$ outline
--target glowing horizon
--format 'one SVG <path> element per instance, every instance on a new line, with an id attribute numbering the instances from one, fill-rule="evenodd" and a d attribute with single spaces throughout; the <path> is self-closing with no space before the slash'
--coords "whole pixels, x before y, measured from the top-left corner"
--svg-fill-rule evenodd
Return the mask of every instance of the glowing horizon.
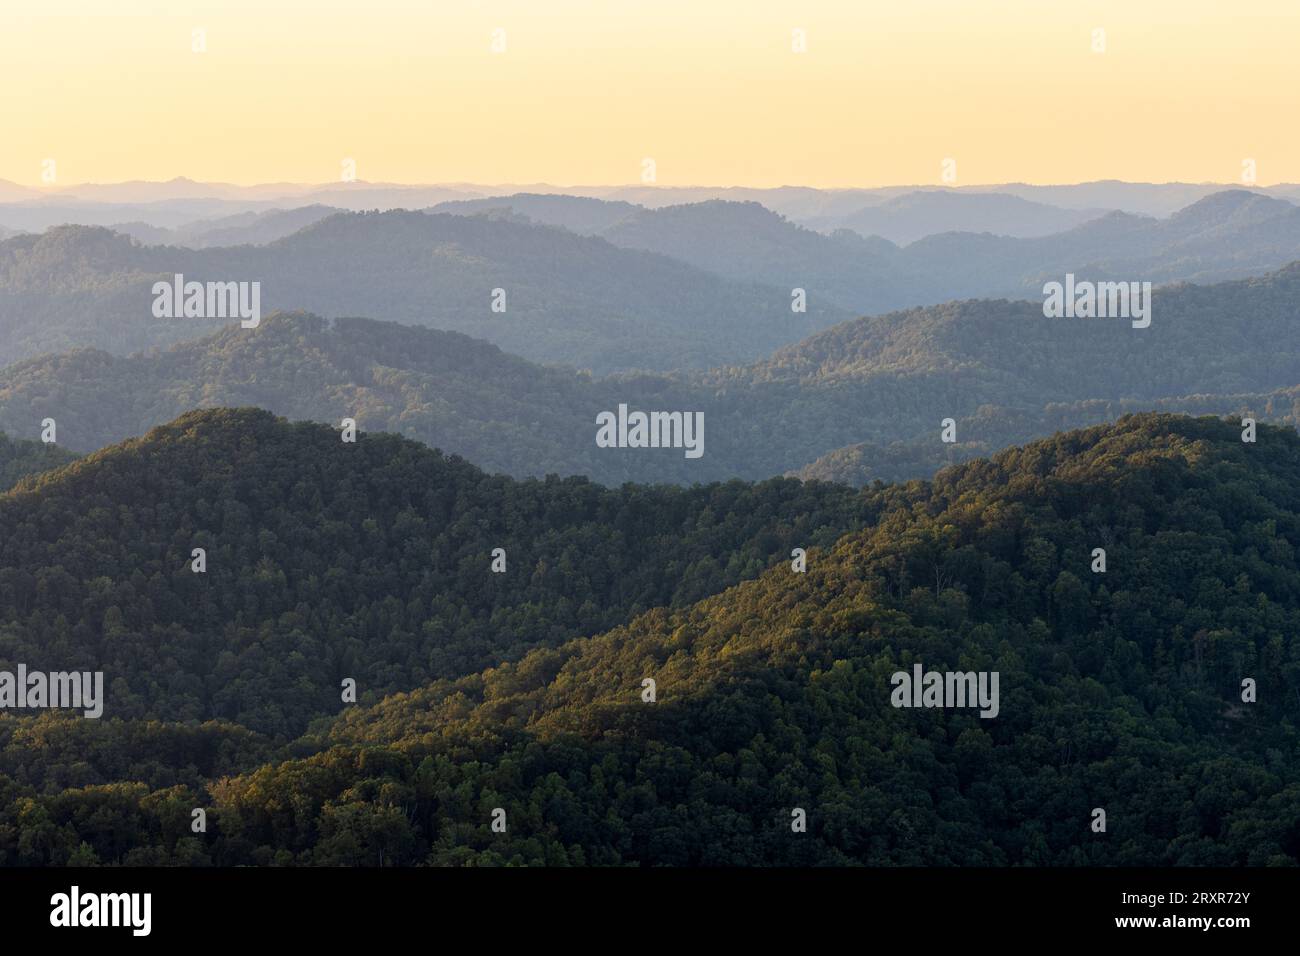
<path id="1" fill-rule="evenodd" d="M 811 0 L 796 2 L 589 0 L 427 2 L 372 0 L 361 14 L 342 0 L 115 1 L 118 13 L 103 13 L 94 0 L 11 0 L 0 13 L 0 179 L 40 190 L 45 160 L 57 163 L 54 187 L 179 179 L 241 185 L 338 183 L 343 159 L 355 159 L 357 179 L 378 185 L 642 186 L 642 161 L 653 158 L 658 186 L 840 189 L 940 185 L 943 160 L 956 159 L 955 186 L 1054 185 L 1102 181 L 1242 185 L 1243 161 L 1254 160 L 1259 187 L 1300 182 L 1300 131 L 1292 124 L 1300 82 L 1300 3 L 1270 0 L 1231 7 L 1216 0 L 1093 0 L 1082 13 L 1033 0 L 1006 0 L 976 10 L 958 0 L 915 0 L 907 5 Z M 806 31 L 806 52 L 794 53 L 795 29 Z M 496 29 L 505 29 L 503 53 L 491 49 Z M 194 52 L 194 30 L 202 30 L 206 52 Z M 1094 52 L 1096 28 L 1104 30 L 1104 52 Z"/>

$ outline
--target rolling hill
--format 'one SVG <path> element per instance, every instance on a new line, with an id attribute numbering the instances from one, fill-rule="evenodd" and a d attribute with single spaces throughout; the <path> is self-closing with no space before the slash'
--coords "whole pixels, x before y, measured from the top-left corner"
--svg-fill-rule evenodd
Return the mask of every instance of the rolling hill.
<path id="1" fill-rule="evenodd" d="M 716 200 L 646 209 L 573 197 L 525 195 L 448 204 L 437 209 L 467 215 L 510 214 L 539 222 L 589 232 L 622 247 L 664 254 L 728 278 L 807 290 L 811 302 L 825 302 L 856 313 L 877 314 L 971 297 L 1041 300 L 1043 284 L 1073 273 L 1092 280 L 1192 281 L 1210 282 L 1261 274 L 1300 259 L 1300 205 L 1247 190 L 1226 190 L 1204 197 L 1163 220 L 1116 211 L 1100 216 L 1074 211 L 1062 214 L 1079 224 L 1050 234 L 1019 237 L 945 230 L 901 247 L 881 237 L 868 238 L 843 228 L 826 235 L 795 223 L 756 203 Z M 979 208 L 1022 202 L 1010 196 L 926 192 L 889 199 L 900 208 L 948 203 L 971 207 L 972 223 Z"/>
<path id="2" fill-rule="evenodd" d="M 0 497 L 0 670 L 25 662 L 33 669 L 102 669 L 114 697 L 109 718 L 173 722 L 227 721 L 283 742 L 333 710 L 341 677 L 352 676 L 370 700 L 444 676 L 460 676 L 583 633 L 598 631 L 654 606 L 689 603 L 762 571 L 797 545 L 825 543 L 864 520 L 858 491 L 779 478 L 767 482 L 607 489 L 579 478 L 516 482 L 397 436 L 364 432 L 351 444 L 329 425 L 287 423 L 259 409 L 193 411 L 148 434 L 23 481 Z M 205 573 L 191 570 L 192 549 L 206 549 Z M 496 548 L 504 549 L 505 572 L 492 572 Z"/>
<path id="3" fill-rule="evenodd" d="M 813 300 L 805 313 L 792 313 L 790 290 L 726 280 L 663 256 L 618 248 L 600 239 L 529 224 L 472 217 L 394 212 L 333 215 L 268 245 L 202 249 L 144 246 L 104 229 L 72 226 L 0 242 L 0 364 L 41 353 L 93 346 L 120 354 L 204 336 L 229 323 L 218 319 L 156 319 L 152 313 L 152 284 L 181 273 L 190 281 L 260 281 L 262 315 L 278 309 L 307 309 L 327 316 L 377 314 L 407 323 L 467 332 L 533 360 L 607 371 L 630 368 L 673 369 L 749 360 L 847 317 L 847 313 Z M 505 312 L 493 312 L 494 299 L 504 304 Z"/>
<path id="4" fill-rule="evenodd" d="M 829 487 L 779 483 L 665 493 L 631 486 L 615 493 L 572 482 L 509 486 L 403 440 L 368 434 L 348 448 L 326 427 L 282 424 L 260 412 L 198 413 L 0 496 L 3 660 L 105 668 L 110 689 L 102 722 L 51 715 L 0 718 L 0 860 L 10 864 L 549 865 L 1294 865 L 1300 858 L 1300 656 L 1300 437 L 1266 425 L 1249 445 L 1234 422 L 1143 414 L 945 470 L 935 482 L 883 487 L 846 500 Z M 996 696 L 975 707 L 900 708 L 892 686 L 914 667 L 998 676 Z M 610 599 L 615 626 L 583 624 L 577 584 Z M 469 630 L 489 648 L 517 647 L 519 659 L 474 673 Z M 513 564 L 494 581 L 484 548 L 504 537 Z M 324 715 L 291 744 L 247 728 L 291 729 L 313 714 Z M 818 533 L 803 574 L 791 569 L 788 546 Z M 195 540 L 210 547 L 206 577 L 183 569 Z M 356 673 L 364 695 L 357 705 L 339 703 L 339 679 Z M 735 548 L 762 574 L 717 574 Z M 679 563 L 688 529 L 699 532 L 697 565 Z M 442 670 L 424 686 L 377 699 L 383 689 Z M 207 807 L 208 832 L 189 831 L 190 807 Z M 1107 550 L 1106 572 L 1093 571 L 1097 546 Z"/>
<path id="5" fill-rule="evenodd" d="M 1010 237 L 1037 237 L 1062 232 L 1103 215 L 1108 209 L 1079 210 L 1062 208 L 1008 194 L 931 190 L 908 193 L 866 206 L 850 214 L 807 220 L 804 225 L 821 230 L 848 229 L 866 237 L 879 236 L 903 247 L 927 236 L 952 232 L 987 233 Z"/>
<path id="6" fill-rule="evenodd" d="M 46 352 L 93 346 L 120 354 L 202 337 L 221 325 L 219 320 L 153 318 L 151 286 L 180 272 L 193 281 L 260 281 L 263 315 L 279 309 L 312 311 L 327 316 L 367 315 L 471 334 L 536 362 L 570 365 L 600 373 L 634 369 L 672 371 L 751 362 L 857 313 L 874 315 L 972 297 L 1041 300 L 1043 284 L 1072 274 L 1095 281 L 1208 282 L 1262 274 L 1300 258 L 1300 206 L 1241 189 L 1213 194 L 1163 221 L 1116 212 L 1061 233 L 1031 239 L 949 232 L 901 247 L 844 230 L 822 236 L 753 203 L 714 201 L 651 210 L 577 197 L 525 196 L 449 207 L 474 215 L 398 212 L 325 215 L 321 208 L 245 216 L 228 226 L 208 223 L 181 230 L 189 243 L 251 243 L 202 249 L 140 244 L 103 229 L 71 226 L 0 240 L 0 364 Z M 151 244 L 180 233 L 137 224 L 126 227 Z M 792 290 L 806 290 L 807 313 L 792 311 Z M 288 236 L 271 238 L 303 222 L 310 223 Z M 507 311 L 493 312 L 494 295 Z"/>
<path id="7" fill-rule="evenodd" d="M 635 374 L 595 377 L 533 364 L 461 334 L 360 319 L 325 320 L 302 314 L 270 316 L 256 330 L 228 329 L 206 339 L 128 358 L 86 349 L 17 363 L 0 373 L 0 432 L 33 437 L 42 418 L 55 418 L 63 446 L 82 453 L 125 439 L 197 407 L 258 405 L 284 416 L 334 423 L 351 416 L 364 428 L 396 432 L 515 477 L 582 474 L 605 484 L 756 479 L 787 473 L 860 483 L 928 476 L 938 467 L 1028 440 L 1146 410 L 1220 415 L 1238 413 L 1290 424 L 1300 421 L 1300 354 L 1293 303 L 1300 297 L 1300 264 L 1263 277 L 1205 286 L 1181 285 L 1156 290 L 1150 328 L 1134 330 L 1126 320 L 1046 319 L 1034 303 L 973 300 L 861 319 L 821 332 L 758 363 L 673 375 Z M 705 453 L 690 460 L 678 449 L 599 448 L 596 444 L 596 415 L 622 405 L 645 411 L 703 412 L 706 424 Z M 939 441 L 944 418 L 957 422 L 956 445 Z"/>

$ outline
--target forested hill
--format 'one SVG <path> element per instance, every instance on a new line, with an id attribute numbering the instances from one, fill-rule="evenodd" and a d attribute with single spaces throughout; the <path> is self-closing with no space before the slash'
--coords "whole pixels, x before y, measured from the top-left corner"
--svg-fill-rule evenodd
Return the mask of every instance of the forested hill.
<path id="1" fill-rule="evenodd" d="M 127 358 L 86 350 L 27 360 L 0 373 L 0 431 L 32 436 L 46 416 L 58 421 L 60 444 L 83 453 L 140 433 L 195 407 L 256 405 L 286 416 L 334 423 L 351 416 L 365 429 L 397 432 L 466 458 L 489 471 L 524 476 L 583 474 L 605 484 L 758 479 L 789 472 L 855 482 L 930 476 L 938 466 L 1036 438 L 1146 410 L 1222 415 L 1237 413 L 1290 424 L 1300 420 L 1300 330 L 1292 303 L 1300 299 L 1300 263 L 1267 276 L 1209 286 L 1178 286 L 1155 290 L 1151 327 L 1135 330 L 1125 319 L 1047 319 L 1034 303 L 972 300 L 843 323 L 752 365 L 670 375 L 639 374 L 599 377 L 536 365 L 466 335 L 362 319 L 325 320 L 301 314 L 267 316 L 258 329 L 229 328 L 204 340 Z M 636 411 L 702 411 L 706 424 L 704 456 L 687 460 L 680 449 L 597 448 L 595 417 L 622 404 Z M 938 440 L 945 417 L 958 423 L 955 446 Z"/>
<path id="2" fill-rule="evenodd" d="M 1156 399 L 1096 399 L 1065 403 L 1050 403 L 1040 410 L 983 405 L 972 414 L 955 417 L 957 435 L 977 437 L 948 444 L 935 442 L 932 436 L 889 443 L 858 443 L 840 448 L 789 474 L 805 479 L 863 485 L 876 481 L 894 481 L 932 475 L 941 468 L 977 457 L 988 456 L 999 449 L 1044 435 L 1116 420 L 1125 415 L 1158 412 L 1196 416 L 1229 414 L 1288 425 L 1294 428 L 1300 425 L 1300 385 L 1266 391 L 1219 394 L 1198 394 Z"/>
<path id="3" fill-rule="evenodd" d="M 665 254 L 724 276 L 778 286 L 806 288 L 811 301 L 828 301 L 858 314 L 873 314 L 967 298 L 1038 299 L 1044 281 L 1073 272 L 1091 279 L 1147 279 L 1160 285 L 1186 280 L 1205 283 L 1262 274 L 1300 258 L 1300 210 L 1293 203 L 1247 190 L 1230 188 L 1196 200 L 1164 219 L 1114 212 L 1051 209 L 1010 196 L 916 192 L 861 209 L 861 216 L 813 217 L 821 229 L 844 225 L 827 236 L 803 227 L 758 203 L 712 200 L 648 209 L 565 196 L 518 195 L 447 204 L 438 210 L 521 216 L 598 236 L 620 246 Z M 908 240 L 926 235 L 901 248 L 882 236 Z"/>
<path id="4" fill-rule="evenodd" d="M 1218 281 L 1265 273 L 1300 258 L 1300 209 L 1288 202 L 1241 189 L 1206 197 L 1164 220 L 1115 213 L 1050 236 L 1019 238 L 971 233 L 932 235 L 901 249 L 886 240 L 841 230 L 826 236 L 802 227 L 755 203 L 711 201 L 652 210 L 567 196 L 519 196 L 490 201 L 491 214 L 459 215 L 405 211 L 325 214 L 320 208 L 273 213 L 238 224 L 224 238 L 216 221 L 216 241 L 261 242 L 301 221 L 307 226 L 267 244 L 201 249 L 142 244 L 104 227 L 69 225 L 0 240 L 0 366 L 40 354 L 89 347 L 124 354 L 206 336 L 232 320 L 154 318 L 152 286 L 181 272 L 191 282 L 261 282 L 261 311 L 306 310 L 331 317 L 359 315 L 464 332 L 537 362 L 569 365 L 598 373 L 634 369 L 666 371 L 748 363 L 852 316 L 886 312 L 968 298 L 1040 299 L 1043 283 L 1071 272 L 1089 280 Z M 922 205 L 994 201 L 986 197 L 922 196 Z M 166 236 L 145 225 L 122 225 L 153 242 Z M 807 312 L 792 310 L 794 289 L 805 291 Z M 492 311 L 498 288 L 506 311 Z M 558 224 L 554 228 L 526 220 L 526 215 Z"/>
<path id="5" fill-rule="evenodd" d="M 968 300 L 846 322 L 777 351 L 769 360 L 740 368 L 713 371 L 705 377 L 712 381 L 863 385 L 886 377 L 925 387 L 928 394 L 950 402 L 1042 405 L 1084 399 L 1145 399 L 1187 395 L 1257 392 L 1300 384 L 1300 320 L 1293 306 L 1300 294 L 1300 261 L 1268 275 L 1208 285 L 1181 284 L 1155 289 L 1150 327 L 1136 329 L 1124 318 L 1044 318 L 1042 301 Z"/>
<path id="6" fill-rule="evenodd" d="M 689 604 L 635 613 L 686 581 L 687 566 L 658 552 L 653 535 L 607 515 L 599 524 L 636 542 L 631 556 L 592 540 L 536 563 L 540 540 L 559 542 L 590 485 L 488 481 L 480 496 L 458 486 L 473 470 L 396 439 L 367 435 L 343 450 L 321 426 L 290 426 L 245 411 L 200 414 L 0 497 L 3 554 L 5 605 L 24 608 L 25 620 L 0 626 L 7 647 L 40 629 L 42 653 L 93 663 L 110 645 L 131 652 L 104 662 L 115 675 L 104 721 L 2 719 L 0 853 L 10 862 L 393 864 L 1292 864 L 1300 863 L 1300 436 L 1267 425 L 1247 444 L 1237 422 L 1145 415 L 1055 437 L 944 471 L 934 482 L 882 487 L 849 504 L 862 527 L 810 552 L 803 574 L 781 559 L 760 576 Z M 462 641 L 461 628 L 556 638 L 585 626 L 562 615 L 582 598 L 529 600 L 530 628 L 498 593 L 547 586 L 553 567 L 592 558 L 582 585 L 611 591 L 626 622 L 598 635 L 540 647 L 517 661 L 367 705 L 342 706 L 329 682 L 356 671 L 365 689 Z M 148 707 L 166 711 L 190 694 L 198 701 L 246 702 L 242 718 L 264 722 L 267 707 L 344 711 L 292 745 L 293 758 L 229 777 L 231 763 L 258 753 L 230 727 L 223 747 L 193 743 L 207 729 L 139 724 Z M 998 673 L 1000 694 L 996 717 L 972 709 L 891 707 L 891 675 L 919 663 L 929 670 Z M 645 488 L 621 490 L 656 529 L 712 527 L 723 512 L 744 523 L 761 496 L 826 492 L 772 484 L 672 493 L 680 503 L 711 494 L 709 518 L 664 509 Z M 437 615 L 421 589 L 471 527 L 476 540 L 438 590 L 471 607 Z M 486 577 L 484 546 L 507 531 L 507 547 L 529 553 L 498 580 Z M 206 578 L 181 568 L 198 519 L 211 546 Z M 793 527 L 750 557 L 756 567 L 806 535 Z M 51 521 L 61 532 L 56 550 L 33 551 L 30 528 Z M 420 642 L 420 659 L 387 659 L 385 636 Z M 219 657 L 190 673 L 178 666 L 194 646 Z M 208 807 L 208 833 L 189 832 L 189 807 Z M 658 582 L 634 598 L 623 574 Z M 93 767 L 67 740 L 90 736 Z M 322 524 L 290 525 L 307 503 Z M 344 609 L 342 623 L 316 618 L 319 607 Z M 282 663 L 310 693 L 277 678 Z M 806 812 L 807 832 L 792 829 L 793 810 Z M 473 608 L 492 599 L 498 610 L 487 619 Z M 43 510 L 71 493 L 87 501 Z M 505 811 L 506 832 L 491 828 L 495 810 Z M 614 553 L 627 563 L 598 578 Z M 282 542 L 303 557 L 286 564 Z M 195 780 L 195 766 L 222 770 Z"/>
<path id="7" fill-rule="evenodd" d="M 541 367 L 463 334 L 360 319 L 326 320 L 307 314 L 280 314 L 266 317 L 257 330 L 227 329 L 205 339 L 127 358 L 87 349 L 17 363 L 0 378 L 0 429 L 33 431 L 46 416 L 57 419 L 60 443 L 83 453 L 125 440 L 196 408 L 256 405 L 287 417 L 338 423 L 345 417 L 354 418 L 363 429 L 400 433 L 465 457 L 488 471 L 519 475 L 586 474 L 614 484 L 631 477 L 637 460 L 616 449 L 597 449 L 594 441 L 596 412 L 616 405 L 621 390 L 572 371 Z"/>
<path id="8" fill-rule="evenodd" d="M 730 280 L 667 257 L 552 228 L 509 220 L 396 211 L 384 213 L 338 213 L 268 245 L 201 249 L 143 245 L 101 227 L 65 226 L 0 241 L 0 365 L 47 352 L 93 347 L 121 354 L 207 336 L 235 320 L 153 317 L 153 285 L 179 273 L 196 282 L 259 282 L 262 314 L 299 308 L 331 317 L 365 315 L 472 334 L 532 360 L 595 370 L 700 368 L 725 362 L 757 360 L 782 345 L 850 317 L 851 313 L 813 300 L 804 314 L 791 312 L 791 289 Z"/>
<path id="9" fill-rule="evenodd" d="M 268 735 L 300 734 L 310 719 L 337 711 L 342 677 L 354 677 L 367 697 L 409 689 L 434 678 L 463 675 L 542 646 L 611 627 L 648 608 L 691 602 L 758 573 L 797 546 L 827 543 L 863 521 L 862 494 L 844 487 L 777 479 L 758 484 L 604 488 L 580 478 L 514 482 L 397 436 L 362 432 L 353 444 L 327 425 L 288 424 L 260 410 L 210 410 L 189 414 L 138 439 L 95 453 L 61 470 L 28 479 L 0 498 L 0 667 L 102 669 L 112 692 L 106 715 L 131 720 L 228 720 Z M 194 548 L 205 549 L 206 571 L 191 570 Z M 506 572 L 492 572 L 495 549 L 504 549 Z"/>
<path id="10" fill-rule="evenodd" d="M 1232 422 L 1138 415 L 1114 425 L 1066 434 L 947 471 L 934 484 L 888 487 L 876 495 L 880 521 L 812 557 L 806 574 L 783 567 L 688 609 L 653 612 L 605 635 L 529 656 L 517 664 L 345 714 L 328 735 L 334 750 L 242 777 L 219 791 L 225 815 L 240 822 L 241 849 L 287 850 L 318 863 L 384 858 L 441 863 L 559 862 L 673 864 L 1295 864 L 1300 861 L 1300 563 L 1300 439 L 1291 430 L 1266 428 L 1248 445 Z M 930 669 L 999 672 L 1001 710 L 990 720 L 972 710 L 891 708 L 891 675 L 918 662 Z M 290 818 L 279 807 L 290 790 L 320 809 Z M 510 832 L 494 835 L 488 825 L 494 806 L 510 814 Z M 791 832 L 792 807 L 807 811 L 807 834 Z M 658 701 L 642 702 L 641 681 L 656 679 Z M 1243 703 L 1244 678 L 1257 682 L 1258 702 Z M 1106 572 L 1091 571 L 1097 547 L 1106 549 Z M 1108 815 L 1105 834 L 1091 829 L 1097 807 Z M 369 822 L 342 839 L 341 820 Z"/>

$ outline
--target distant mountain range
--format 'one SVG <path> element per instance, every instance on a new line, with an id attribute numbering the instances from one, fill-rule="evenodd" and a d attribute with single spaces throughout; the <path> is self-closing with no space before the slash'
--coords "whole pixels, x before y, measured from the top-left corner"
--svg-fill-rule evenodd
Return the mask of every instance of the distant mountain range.
<path id="1" fill-rule="evenodd" d="M 1300 206 L 1244 190 L 1214 193 L 1164 220 L 1113 212 L 1057 233 L 1028 239 L 972 233 L 943 233 L 900 247 L 881 238 L 866 238 L 844 228 L 826 236 L 791 222 L 758 204 L 712 201 L 648 210 L 615 203 L 600 208 L 587 199 L 533 195 L 456 202 L 437 207 L 443 211 L 500 215 L 503 210 L 531 220 L 587 232 L 621 246 L 670 255 L 727 277 L 807 288 L 810 295 L 857 313 L 876 313 L 970 297 L 1040 298 L 1043 283 L 1072 272 L 1098 280 L 1139 278 L 1155 282 L 1210 281 L 1262 273 L 1300 258 Z M 943 194 L 945 202 L 980 204 L 993 198 L 972 194 Z"/>
<path id="2" fill-rule="evenodd" d="M 1002 193 L 924 191 L 901 195 L 845 215 L 808 218 L 803 224 L 822 231 L 848 229 L 865 236 L 879 236 L 900 245 L 906 245 L 928 236 L 951 232 L 973 232 L 1020 238 L 1042 236 L 1064 231 L 1105 214 L 1105 209 L 1077 210 L 1049 205 Z"/>
<path id="3" fill-rule="evenodd" d="M 1214 194 L 1164 220 L 1111 213 L 1056 235 L 1023 239 L 951 232 L 903 246 L 841 230 L 827 236 L 798 225 L 757 204 L 714 201 L 652 210 L 573 197 L 526 196 L 446 207 L 473 215 L 408 212 L 330 214 L 325 207 L 248 215 L 188 235 L 201 249 L 137 245 L 107 230 L 74 226 L 0 241 L 0 363 L 86 345 L 123 353 L 203 336 L 221 320 L 157 320 L 151 315 L 151 285 L 179 273 L 194 281 L 261 281 L 263 310 L 306 309 L 329 317 L 378 314 L 407 323 L 461 331 L 537 362 L 568 364 L 600 373 L 638 368 L 663 371 L 748 362 L 856 314 L 876 314 L 971 297 L 1041 300 L 1043 284 L 1071 273 L 1094 281 L 1211 282 L 1267 272 L 1300 258 L 1300 206 L 1239 190 Z M 506 313 L 492 312 L 494 289 L 504 289 Z M 793 310 L 799 289 L 805 290 L 807 312 Z"/>
<path id="4" fill-rule="evenodd" d="M 290 235 L 311 224 L 341 211 L 337 208 L 320 205 L 311 205 L 282 210 L 250 211 L 212 219 L 204 219 L 171 229 L 150 225 L 144 222 L 113 223 L 110 228 L 148 245 L 171 245 L 192 248 L 207 248 L 247 244 L 262 245 Z"/>
<path id="5" fill-rule="evenodd" d="M 827 231 L 845 227 L 905 244 L 921 237 L 951 231 L 987 232 L 1012 237 L 1036 236 L 1065 229 L 1110 210 L 1163 218 L 1213 193 L 1239 187 L 1215 184 L 1152 184 L 1109 181 L 1057 186 L 1014 184 L 957 187 L 916 185 L 860 189 L 633 186 L 563 187 L 546 184 L 487 185 L 481 184 L 406 185 L 362 182 L 315 184 L 278 183 L 246 187 L 220 183 L 201 183 L 182 178 L 170 181 L 87 184 L 36 189 L 0 181 L 0 226 L 29 232 L 67 223 L 106 225 L 133 223 L 171 229 L 243 213 L 321 205 L 348 210 L 418 209 L 448 202 L 507 197 L 522 193 L 597 199 L 652 209 L 707 201 L 756 202 L 800 224 Z M 1250 189 L 1256 194 L 1300 203 L 1300 185 L 1282 185 Z"/>

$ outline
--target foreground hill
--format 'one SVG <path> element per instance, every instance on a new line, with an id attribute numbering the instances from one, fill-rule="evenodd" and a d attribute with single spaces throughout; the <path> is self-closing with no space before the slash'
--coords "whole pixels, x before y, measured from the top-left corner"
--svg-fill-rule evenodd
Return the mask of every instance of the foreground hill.
<path id="1" fill-rule="evenodd" d="M 404 690 L 439 676 L 460 676 L 529 650 L 606 628 L 652 606 L 691 602 L 760 571 L 795 547 L 826 541 L 861 523 L 860 495 L 848 488 L 778 479 L 763 483 L 608 490 L 580 479 L 515 482 L 396 436 L 365 433 L 345 444 L 336 429 L 314 424 L 290 425 L 258 410 L 213 410 L 188 414 L 142 438 L 98 452 L 58 471 L 25 480 L 0 498 L 0 668 L 102 669 L 113 694 L 106 715 L 130 720 L 227 720 L 270 736 L 301 732 L 310 719 L 337 711 L 340 679 L 354 677 L 364 698 Z M 206 550 L 206 572 L 190 570 L 193 548 Z M 507 573 L 490 571 L 496 548 L 505 549 Z"/>
<path id="2" fill-rule="evenodd" d="M 1300 861 L 1300 651 L 1300 436 L 1267 426 L 1247 445 L 1234 422 L 1146 415 L 1036 443 L 946 471 L 933 483 L 879 488 L 861 504 L 870 524 L 811 554 L 805 574 L 782 561 L 760 577 L 688 606 L 648 611 L 605 633 L 537 650 L 513 663 L 353 708 L 295 743 L 296 756 L 239 775 L 154 789 L 127 776 L 115 783 L 42 792 L 28 781 L 5 779 L 0 848 L 7 863 L 83 862 L 356 865 L 446 864 L 1293 865 Z M 998 673 L 997 710 L 891 707 L 893 673 L 913 669 Z M 332 588 L 391 616 L 409 599 L 406 582 L 365 570 L 331 578 Z M 41 717 L 40 735 L 14 733 L 4 753 L 32 771 L 56 759 L 62 741 L 81 730 Z M 306 628 L 291 648 L 259 642 L 262 671 L 311 642 L 298 668 L 349 643 L 348 630 Z M 154 474 L 172 441 L 202 444 L 221 416 L 205 415 L 151 438 Z M 171 469 L 165 484 L 142 489 L 150 501 L 183 513 L 195 471 Z M 430 516 L 417 498 L 405 512 L 385 513 L 360 533 L 386 539 Z M 222 477 L 255 505 L 282 492 L 243 481 L 241 459 L 201 490 L 210 502 Z M 261 591 L 243 595 L 242 626 L 278 630 Z M 136 451 L 130 446 L 72 467 L 41 495 Z M 330 475 L 340 456 L 299 426 L 291 431 Z M 132 469 L 133 483 L 99 480 L 103 505 L 134 495 L 142 473 Z M 279 426 L 255 417 L 243 455 L 265 447 Z M 0 498 L 0 518 L 34 507 L 23 495 Z M 409 457 L 410 447 L 366 435 L 370 449 Z M 208 833 L 191 834 L 188 810 L 208 807 Z M 131 657 L 134 671 L 159 671 L 166 656 Z M 307 461 L 289 460 L 278 470 L 301 483 Z M 301 562 L 321 553 L 307 541 L 293 541 Z M 1106 548 L 1106 572 L 1093 573 L 1096 547 Z M 806 833 L 792 829 L 793 810 L 805 811 Z M 645 679 L 656 681 L 656 701 L 643 700 Z M 142 541 L 147 525 L 117 535 Z M 427 561 L 428 545 L 403 550 Z M 231 502 L 211 512 L 238 515 Z M 228 632 L 230 647 L 251 646 Z M 504 811 L 505 832 L 490 825 Z"/>
<path id="3" fill-rule="evenodd" d="M 600 239 L 515 221 L 400 212 L 333 215 L 268 245 L 202 249 L 142 245 L 106 229 L 70 226 L 0 241 L 0 365 L 44 352 L 91 346 L 120 354 L 209 335 L 235 320 L 154 317 L 152 286 L 179 273 L 189 281 L 259 281 L 263 316 L 277 309 L 305 309 L 328 317 L 376 313 L 405 323 L 467 332 L 532 360 L 606 371 L 631 368 L 673 369 L 752 360 L 849 316 L 824 302 L 811 302 L 806 313 L 791 312 L 791 290 L 723 279 L 664 256 L 616 247 Z"/>

